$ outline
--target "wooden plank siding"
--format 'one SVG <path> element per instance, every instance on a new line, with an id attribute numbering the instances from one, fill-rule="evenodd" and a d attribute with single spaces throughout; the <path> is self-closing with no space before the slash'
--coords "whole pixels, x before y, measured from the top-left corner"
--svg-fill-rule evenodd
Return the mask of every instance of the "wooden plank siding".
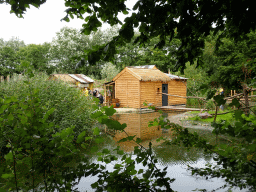
<path id="1" fill-rule="evenodd" d="M 134 76 L 127 72 L 124 72 L 115 82 L 116 90 L 115 94 L 115 98 L 119 99 L 120 105 L 120 107 L 126 107 L 135 108 L 139 108 L 139 80 L 137 80 Z"/>
<path id="2" fill-rule="evenodd" d="M 182 96 L 186 96 L 186 79 L 181 78 L 175 79 L 179 77 L 173 75 L 170 77 L 166 74 L 157 69 L 149 69 L 148 66 L 136 66 L 134 67 L 127 67 L 123 70 L 115 77 L 112 79 L 115 83 L 115 98 L 119 100 L 120 107 L 139 108 L 147 108 L 142 104 L 145 102 L 152 105 L 157 107 L 162 106 L 162 84 L 168 84 L 168 94 Z M 168 96 L 168 105 L 186 104 L 186 98 L 180 98 L 176 97 Z"/>
<path id="3" fill-rule="evenodd" d="M 140 98 L 141 108 L 143 108 L 147 107 L 142 104 L 146 101 L 147 101 L 147 104 L 151 104 L 150 103 L 155 106 L 161 106 L 162 104 L 162 95 L 160 94 L 162 91 L 162 82 L 153 82 L 149 81 L 147 82 L 140 82 L 140 87 L 141 91 L 140 94 Z M 161 92 L 158 95 L 157 92 Z M 159 88 L 159 91 L 158 90 Z"/>
<path id="4" fill-rule="evenodd" d="M 187 83 L 186 81 L 178 80 L 173 80 L 169 82 L 168 83 L 168 94 L 182 96 L 186 97 L 186 91 L 187 93 L 186 84 Z M 186 98 L 182 98 L 176 97 L 168 96 L 168 105 L 175 105 L 182 104 L 186 104 Z"/>

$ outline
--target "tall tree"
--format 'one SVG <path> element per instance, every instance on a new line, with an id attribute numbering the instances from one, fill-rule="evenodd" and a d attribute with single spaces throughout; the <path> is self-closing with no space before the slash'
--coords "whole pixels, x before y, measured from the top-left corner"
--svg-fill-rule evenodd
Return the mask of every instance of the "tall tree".
<path id="1" fill-rule="evenodd" d="M 0 39 L 0 75 L 5 76 L 9 75 L 13 73 L 19 73 L 19 69 L 17 68 L 19 64 L 19 62 L 17 59 L 17 53 L 21 48 L 25 47 L 25 43 L 17 38 L 14 38 L 14 37 L 7 41 L 2 40 L 4 39 Z"/>
<path id="2" fill-rule="evenodd" d="M 50 54 L 51 62 L 59 68 L 59 70 L 63 70 L 69 73 L 82 73 L 90 75 L 99 78 L 101 77 L 100 69 L 106 62 L 99 61 L 93 65 L 89 65 L 89 63 L 83 59 L 87 56 L 85 56 L 85 51 L 91 49 L 95 49 L 95 47 L 99 46 L 106 43 L 112 39 L 112 37 L 116 35 L 118 30 L 117 26 L 112 27 L 103 31 L 100 30 L 91 34 L 89 37 L 83 34 L 77 29 L 66 27 L 62 28 L 59 33 L 57 32 L 56 36 L 51 43 Z M 78 63 L 81 63 L 78 69 Z"/>
<path id="3" fill-rule="evenodd" d="M 49 73 L 51 73 L 53 69 L 53 65 L 52 67 L 49 63 L 50 60 L 49 55 L 50 44 L 48 43 L 43 43 L 45 44 L 41 45 L 30 44 L 25 47 L 22 47 L 17 53 L 17 57 L 19 61 L 19 63 L 21 63 L 25 61 L 31 64 L 36 71 L 45 71 Z"/>
<path id="4" fill-rule="evenodd" d="M 81 59 L 84 54 L 84 50 L 89 48 L 89 36 L 82 35 L 79 31 L 78 29 L 71 28 L 67 27 L 63 27 L 60 31 L 56 33 L 56 38 L 55 36 L 52 42 L 51 41 L 50 56 L 52 61 L 51 62 L 56 65 L 59 69 L 63 69 L 70 72 L 74 71 L 76 65 Z"/>
<path id="5" fill-rule="evenodd" d="M 107 0 L 103 1 L 99 0 L 93 0 L 89 2 L 85 1 L 69 0 L 65 0 L 65 5 L 69 8 L 66 10 L 67 16 L 63 19 L 68 21 L 75 16 L 81 19 L 84 19 L 86 23 L 83 26 L 83 32 L 87 35 L 101 27 L 103 22 L 108 22 L 111 26 L 122 23 L 122 27 L 117 36 L 107 44 L 100 46 L 97 50 L 93 50 L 89 53 L 87 58 L 90 63 L 94 63 L 101 59 L 108 60 L 112 58 L 117 51 L 115 47 L 120 44 L 122 45 L 130 41 L 134 35 L 134 28 L 138 27 L 141 34 L 135 41 L 141 44 L 145 43 L 151 38 L 161 36 L 155 47 L 163 48 L 166 39 L 172 40 L 177 29 L 177 38 L 181 40 L 181 45 L 176 52 L 178 60 L 176 67 L 184 66 L 187 61 L 193 62 L 196 58 L 202 54 L 202 49 L 204 46 L 204 42 L 203 38 L 209 35 L 212 30 L 215 35 L 218 31 L 223 30 L 221 37 L 228 36 L 232 37 L 238 40 L 244 37 L 248 33 L 256 28 L 254 16 L 256 13 L 256 9 L 253 9 L 254 5 L 253 1 L 235 0 L 226 1 L 210 0 L 169 0 L 165 1 L 153 0 L 138 0 L 132 9 L 137 12 L 125 19 L 124 24 L 118 19 L 118 13 L 122 13 L 127 14 L 129 10 L 124 3 L 128 0 L 117 1 Z M 22 1 L 24 0 L 0 1 L 10 4 L 12 10 L 16 15 L 21 16 L 25 13 L 26 9 L 31 5 L 38 7 L 47 1 L 41 0 L 36 1 L 32 0 Z M 84 15 L 88 12 L 89 16 Z"/>

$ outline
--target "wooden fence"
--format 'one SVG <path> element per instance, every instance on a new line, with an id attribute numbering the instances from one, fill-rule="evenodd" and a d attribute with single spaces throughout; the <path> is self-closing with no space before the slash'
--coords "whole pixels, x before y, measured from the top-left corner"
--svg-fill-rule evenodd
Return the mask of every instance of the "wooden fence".
<path id="1" fill-rule="evenodd" d="M 9 82 L 11 78 L 14 78 L 21 79 L 22 75 L 23 74 L 17 74 L 19 75 L 12 76 L 8 75 L 7 77 L 6 75 L 6 79 L 4 76 L 0 76 L 0 82 L 5 82 L 3 81 Z"/>

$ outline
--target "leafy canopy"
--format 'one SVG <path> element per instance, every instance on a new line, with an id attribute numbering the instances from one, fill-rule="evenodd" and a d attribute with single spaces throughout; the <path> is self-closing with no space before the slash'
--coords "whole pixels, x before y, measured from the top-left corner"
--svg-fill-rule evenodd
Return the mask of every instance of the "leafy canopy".
<path id="1" fill-rule="evenodd" d="M 175 68 L 184 67 L 187 61 L 193 62 L 202 52 L 204 45 L 204 37 L 208 36 L 212 30 L 216 35 L 219 30 L 223 31 L 219 38 L 228 36 L 239 40 L 256 27 L 254 17 L 256 10 L 251 7 L 254 7 L 253 1 L 235 0 L 226 1 L 208 0 L 200 0 L 196 1 L 192 0 L 138 0 L 132 9 L 137 12 L 125 19 L 124 24 L 118 19 L 118 13 L 128 14 L 129 9 L 125 5 L 126 0 L 113 1 L 111 0 L 93 0 L 89 1 L 65 0 L 65 6 L 69 8 L 66 11 L 67 14 L 64 20 L 68 21 L 75 16 L 85 21 L 82 32 L 88 35 L 102 26 L 102 22 L 106 22 L 112 26 L 118 24 L 123 25 L 118 35 L 109 42 L 103 45 L 99 46 L 95 49 L 87 52 L 87 60 L 91 63 L 95 63 L 101 59 L 106 60 L 111 60 L 116 52 L 116 46 L 130 42 L 134 34 L 134 28 L 138 27 L 140 34 L 134 42 L 144 44 L 154 37 L 161 36 L 155 47 L 162 48 L 165 44 L 166 39 L 172 40 L 177 29 L 177 34 L 176 38 L 181 40 L 181 45 L 176 52 L 178 60 Z M 26 10 L 31 5 L 38 7 L 47 1 L 45 0 L 2 0 L 0 3 L 7 3 L 11 5 L 11 12 L 13 12 L 18 16 L 22 17 Z M 200 59 L 197 61 L 200 63 Z"/>

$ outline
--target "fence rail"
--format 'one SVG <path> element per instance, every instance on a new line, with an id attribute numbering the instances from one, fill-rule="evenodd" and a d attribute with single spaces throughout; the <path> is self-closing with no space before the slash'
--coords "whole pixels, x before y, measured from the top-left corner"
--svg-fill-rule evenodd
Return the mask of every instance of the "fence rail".
<path id="1" fill-rule="evenodd" d="M 12 78 L 16 78 L 21 79 L 22 75 L 23 74 L 17 74 L 19 75 L 12 76 L 8 75 L 7 77 L 6 75 L 6 79 L 4 76 L 0 76 L 0 83 L 3 82 L 9 82 Z"/>
<path id="2" fill-rule="evenodd" d="M 190 98 L 201 99 L 205 100 L 207 99 L 203 97 L 191 96 L 185 96 L 173 95 L 164 93 L 160 93 L 160 94 L 169 96 L 174 97 L 184 98 L 188 99 Z M 239 94 L 232 95 L 231 97 L 227 97 L 223 98 L 226 100 L 231 99 L 241 96 L 245 95 L 243 93 L 239 93 Z M 253 88 L 249 91 L 251 92 L 251 96 L 248 96 L 249 98 L 254 97 L 256 97 L 256 95 L 253 95 L 253 91 L 256 91 L 256 88 Z"/>

